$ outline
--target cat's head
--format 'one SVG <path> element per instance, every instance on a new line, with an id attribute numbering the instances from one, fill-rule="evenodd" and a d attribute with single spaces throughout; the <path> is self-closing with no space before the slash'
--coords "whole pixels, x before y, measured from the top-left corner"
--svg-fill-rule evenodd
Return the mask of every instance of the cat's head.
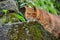
<path id="1" fill-rule="evenodd" d="M 27 20 L 31 20 L 35 19 L 37 15 L 36 12 L 36 8 L 34 6 L 32 7 L 25 6 L 26 11 L 25 12 L 25 16 Z"/>

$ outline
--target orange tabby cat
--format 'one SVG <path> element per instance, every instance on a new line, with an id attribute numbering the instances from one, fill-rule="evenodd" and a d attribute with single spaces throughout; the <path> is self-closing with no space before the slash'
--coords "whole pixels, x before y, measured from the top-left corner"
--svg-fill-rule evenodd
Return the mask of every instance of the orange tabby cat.
<path id="1" fill-rule="evenodd" d="M 33 19 L 32 20 L 34 19 L 43 25 L 45 29 L 51 33 L 58 38 L 60 35 L 60 16 L 54 15 L 50 13 L 43 9 L 38 9 L 34 7 L 31 8 L 26 6 L 25 9 L 26 7 L 25 15 L 27 20 Z"/>

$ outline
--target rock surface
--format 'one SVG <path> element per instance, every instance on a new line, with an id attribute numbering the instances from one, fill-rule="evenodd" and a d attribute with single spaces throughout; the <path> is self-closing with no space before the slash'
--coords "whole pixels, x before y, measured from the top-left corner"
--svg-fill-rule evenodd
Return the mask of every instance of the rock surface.
<path id="1" fill-rule="evenodd" d="M 19 22 L 17 23 L 7 24 L 0 26 L 0 40 L 57 40 L 55 37 L 44 29 L 43 26 L 42 27 L 39 23 L 35 22 L 31 22 L 27 23 L 28 22 L 20 23 Z"/>
<path id="2" fill-rule="evenodd" d="M 18 8 L 17 4 L 15 0 L 7 0 L 0 2 L 0 8 L 2 9 L 13 10 L 17 12 L 19 11 Z"/>

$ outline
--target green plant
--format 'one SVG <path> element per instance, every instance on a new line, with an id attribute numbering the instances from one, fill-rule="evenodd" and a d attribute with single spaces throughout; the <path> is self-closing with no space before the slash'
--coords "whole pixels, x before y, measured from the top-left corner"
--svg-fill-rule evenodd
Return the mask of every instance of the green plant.
<path id="1" fill-rule="evenodd" d="M 3 9 L 2 11 L 4 14 L 5 15 L 1 18 L 7 19 L 5 21 L 5 23 L 11 23 L 15 21 L 19 22 L 18 21 L 24 22 L 25 20 L 25 18 L 21 12 L 20 13 L 12 12 L 8 11 L 10 10 Z M 6 18 L 4 18 L 4 17 L 5 17 Z"/>
<path id="2" fill-rule="evenodd" d="M 5 16 L 9 11 L 5 9 L 4 9 L 1 11 L 5 13 Z"/>
<path id="3" fill-rule="evenodd" d="M 52 1 L 50 0 L 45 1 L 47 0 L 24 0 L 26 1 L 21 0 L 22 2 L 21 6 L 25 5 L 25 4 L 29 6 L 29 7 L 34 6 L 37 8 L 41 8 L 45 9 L 50 12 L 56 15 L 57 13 L 56 9 L 53 2 L 55 2 L 55 0 Z"/>
<path id="4" fill-rule="evenodd" d="M 22 13 L 19 13 L 19 14 L 14 14 L 17 18 L 23 22 L 25 21 L 25 19 Z M 20 15 L 19 14 L 20 14 Z"/>

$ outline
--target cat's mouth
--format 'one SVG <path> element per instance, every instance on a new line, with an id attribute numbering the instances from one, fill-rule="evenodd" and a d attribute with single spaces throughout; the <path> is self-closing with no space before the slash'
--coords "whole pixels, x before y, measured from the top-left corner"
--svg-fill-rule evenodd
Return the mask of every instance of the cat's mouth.
<path id="1" fill-rule="evenodd" d="M 33 18 L 27 18 L 27 22 L 33 21 L 37 21 Z"/>

